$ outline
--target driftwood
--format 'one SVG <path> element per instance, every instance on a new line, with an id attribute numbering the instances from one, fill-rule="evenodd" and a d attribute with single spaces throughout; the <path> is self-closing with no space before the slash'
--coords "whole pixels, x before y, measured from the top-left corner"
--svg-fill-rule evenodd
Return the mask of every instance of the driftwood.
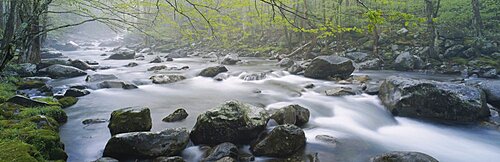
<path id="1" fill-rule="evenodd" d="M 313 41 L 309 41 L 309 42 L 303 45 L 295 50 L 291 53 L 287 55 L 283 56 L 286 58 L 290 57 L 295 55 L 301 51 L 305 48 L 309 46 L 312 42 Z"/>

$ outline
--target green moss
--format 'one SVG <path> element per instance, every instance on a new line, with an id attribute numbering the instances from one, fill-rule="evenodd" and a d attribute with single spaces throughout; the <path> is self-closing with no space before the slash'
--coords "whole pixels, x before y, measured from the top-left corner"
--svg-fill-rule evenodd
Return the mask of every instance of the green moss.
<path id="1" fill-rule="evenodd" d="M 62 108 L 66 108 L 71 106 L 77 103 L 78 102 L 78 98 L 74 97 L 65 97 L 60 99 L 59 100 L 60 105 L 61 103 Z"/>
<path id="2" fill-rule="evenodd" d="M 4 119 L 8 119 L 12 118 L 20 112 L 20 110 L 24 108 L 24 107 L 21 106 L 16 104 L 10 103 L 3 103 L 1 104 L 0 105 L 0 116 Z"/>
<path id="3" fill-rule="evenodd" d="M 34 100 L 41 101 L 49 104 L 50 105 L 57 106 L 61 106 L 60 102 L 56 99 L 52 97 L 41 97 L 39 98 L 34 98 Z"/>
<path id="4" fill-rule="evenodd" d="M 20 89 L 31 89 L 40 88 L 46 85 L 44 82 L 36 80 L 32 80 L 30 81 L 26 81 L 16 82 L 16 84 L 19 90 Z"/>
<path id="5" fill-rule="evenodd" d="M 39 152 L 31 145 L 25 143 L 21 141 L 15 140 L 4 141 L 0 140 L 0 157 L 1 161 L 18 162 L 44 161 L 43 160 Z"/>
<path id="6" fill-rule="evenodd" d="M 17 88 L 16 87 L 14 84 L 10 83 L 10 81 L 4 82 L 6 81 L 2 81 L 0 84 L 0 103 L 4 103 L 6 101 L 10 98 L 16 95 L 15 91 L 16 91 Z"/>
<path id="7" fill-rule="evenodd" d="M 64 146 L 61 142 L 57 132 L 51 130 L 43 129 L 35 129 L 31 127 L 25 127 L 27 128 L 15 129 L 4 129 L 0 134 L 0 139 L 9 140 L 7 139 L 14 140 L 20 140 L 26 143 L 33 145 L 42 155 L 45 159 L 54 160 L 60 160 L 61 157 L 60 152 Z"/>
<path id="8" fill-rule="evenodd" d="M 451 62 L 456 64 L 463 65 L 467 65 L 469 61 L 470 60 L 464 59 L 466 58 L 457 57 L 453 57 L 452 59 L 451 57 Z"/>
<path id="9" fill-rule="evenodd" d="M 486 56 L 483 56 L 478 58 L 479 62 L 477 63 L 480 65 L 492 66 L 498 69 L 500 69 L 500 61 L 499 61 L 496 59 Z"/>
<path id="10" fill-rule="evenodd" d="M 56 120 L 57 122 L 61 123 L 65 123 L 67 120 L 67 116 L 65 112 L 60 108 L 62 107 L 54 106 L 50 106 L 46 107 L 28 108 L 23 109 L 19 114 L 19 117 L 22 118 L 27 118 L 38 115 L 44 115 L 52 118 Z"/>

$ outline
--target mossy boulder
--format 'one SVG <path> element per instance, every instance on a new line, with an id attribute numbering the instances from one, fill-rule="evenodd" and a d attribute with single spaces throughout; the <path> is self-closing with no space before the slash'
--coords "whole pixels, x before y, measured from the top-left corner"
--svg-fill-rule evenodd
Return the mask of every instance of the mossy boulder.
<path id="1" fill-rule="evenodd" d="M 305 124 L 309 121 L 310 113 L 308 109 L 296 104 L 295 105 L 291 105 L 281 108 L 271 115 L 271 119 L 273 119 L 279 124 L 293 124 L 299 126 L 301 126 Z"/>
<path id="2" fill-rule="evenodd" d="M 196 144 L 201 144 L 216 145 L 225 142 L 229 142 L 237 144 L 249 144 L 251 140 L 255 139 L 266 127 L 269 118 L 267 113 L 263 108 L 259 108 L 254 106 L 236 101 L 228 101 L 221 105 L 199 115 L 196 123 L 190 134 L 192 142 Z"/>
<path id="3" fill-rule="evenodd" d="M 108 127 L 112 135 L 115 135 L 121 133 L 134 132 L 149 131 L 152 127 L 152 121 L 150 113 L 150 109 L 146 107 L 129 107 L 127 108 L 120 109 L 112 112 L 110 120 Z"/>
<path id="4" fill-rule="evenodd" d="M 355 69 L 353 61 L 349 59 L 344 57 L 335 56 L 331 55 L 333 56 L 320 56 L 315 58 L 305 70 L 304 75 L 305 77 L 319 79 L 326 79 L 329 77 L 333 77 L 346 78 L 350 76 L 354 71 Z"/>
<path id="5" fill-rule="evenodd" d="M 29 81 L 25 81 L 17 82 L 16 84 L 19 90 L 30 89 L 36 89 L 41 88 L 47 85 L 46 84 L 46 83 L 41 81 L 35 80 L 31 80 Z"/>
<path id="6" fill-rule="evenodd" d="M 214 77 L 220 73 L 227 72 L 228 70 L 225 66 L 219 65 L 220 66 L 215 66 L 206 68 L 202 70 L 199 74 L 199 76 L 208 77 Z"/>
<path id="7" fill-rule="evenodd" d="M 225 157 L 229 157 L 235 159 L 237 159 L 239 154 L 238 148 L 237 146 L 233 144 L 228 142 L 223 142 L 225 143 L 222 143 L 209 150 L 208 149 L 207 155 L 202 161 L 208 162 L 212 161 L 216 161 L 221 159 Z"/>
<path id="8" fill-rule="evenodd" d="M 27 118 L 38 115 L 42 115 L 50 117 L 60 123 L 65 123 L 67 120 L 67 116 L 65 112 L 58 106 L 48 106 L 44 107 L 38 107 L 28 108 L 22 109 L 18 116 L 21 118 Z"/>
<path id="9" fill-rule="evenodd" d="M 184 128 L 176 128 L 174 129 L 167 129 L 160 132 L 137 132 L 125 133 L 114 135 L 107 143 L 103 155 L 119 159 L 128 158 L 153 158 L 161 156 L 171 156 L 180 154 L 186 147 L 189 142 L 189 136 L 188 131 Z"/>
<path id="10" fill-rule="evenodd" d="M 78 102 L 78 98 L 74 97 L 64 97 L 58 100 L 58 101 L 60 104 L 62 108 L 66 108 L 76 104 Z"/>
<path id="11" fill-rule="evenodd" d="M 83 89 L 71 88 L 67 90 L 66 91 L 64 94 L 65 97 L 80 97 L 90 94 L 90 91 Z"/>
<path id="12" fill-rule="evenodd" d="M 36 148 L 31 145 L 25 143 L 21 141 L 16 140 L 12 140 L 4 141 L 0 140 L 0 157 L 1 161 L 16 162 L 24 162 L 39 161 L 43 161 L 43 159 L 41 155 L 36 149 Z"/>
<path id="13" fill-rule="evenodd" d="M 26 107 L 37 107 L 50 106 L 50 104 L 46 103 L 46 102 L 34 100 L 29 98 L 25 96 L 19 95 L 15 95 L 17 96 L 12 97 L 7 100 L 7 102 L 20 105 Z"/>
<path id="14" fill-rule="evenodd" d="M 162 119 L 162 121 L 167 122 L 174 122 L 178 121 L 183 120 L 188 117 L 188 114 L 185 109 L 181 108 L 176 110 L 171 114 L 169 114 L 169 115 Z"/>
<path id="15" fill-rule="evenodd" d="M 287 157 L 292 155 L 304 148 L 306 144 L 306 139 L 304 131 L 298 127 L 294 125 L 287 124 L 285 125 L 280 125 L 276 127 L 267 135 L 261 136 L 261 139 L 259 139 L 251 146 L 251 150 L 255 156 L 260 156 L 283 157 Z"/>
<path id="16" fill-rule="evenodd" d="M 6 83 L 2 82 L 0 84 L 0 103 L 4 103 L 5 102 L 10 98 L 16 95 L 16 92 L 17 88 L 14 84 L 10 83 Z"/>
<path id="17" fill-rule="evenodd" d="M 24 127 L 26 128 L 14 129 L 6 129 L 0 132 L 0 139 L 22 140 L 24 142 L 33 145 L 40 153 L 44 159 L 51 160 L 66 160 L 67 156 L 63 149 L 64 145 L 60 141 L 58 133 L 52 130 L 42 129 L 38 129 L 31 127 Z"/>
<path id="18" fill-rule="evenodd" d="M 87 74 L 86 72 L 75 67 L 62 65 L 56 64 L 57 65 L 52 65 L 43 69 L 39 70 L 39 73 L 45 74 L 52 78 L 69 78 L 74 77 L 83 76 Z"/>

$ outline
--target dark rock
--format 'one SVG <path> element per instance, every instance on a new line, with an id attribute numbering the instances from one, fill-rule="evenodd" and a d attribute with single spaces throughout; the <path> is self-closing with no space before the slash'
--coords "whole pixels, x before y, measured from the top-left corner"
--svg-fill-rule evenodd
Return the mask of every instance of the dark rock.
<path id="1" fill-rule="evenodd" d="M 131 62 L 126 65 L 124 66 L 127 67 L 134 67 L 139 65 L 140 64 L 133 62 Z"/>
<path id="2" fill-rule="evenodd" d="M 206 68 L 202 70 L 199 74 L 199 76 L 208 77 L 214 77 L 219 74 L 225 72 L 227 72 L 228 71 L 226 67 L 221 65 L 217 66 L 215 66 Z"/>
<path id="3" fill-rule="evenodd" d="M 78 60 L 74 60 L 70 61 L 70 66 L 76 67 L 77 68 L 81 70 L 87 70 L 91 69 L 89 70 L 93 69 L 92 67 L 85 62 L 81 60 L 77 59 Z"/>
<path id="4" fill-rule="evenodd" d="M 131 50 L 123 50 L 111 55 L 108 59 L 113 60 L 125 60 L 134 59 L 135 57 L 135 53 L 136 55 L 135 51 Z"/>
<path id="5" fill-rule="evenodd" d="M 89 65 L 98 65 L 100 64 L 96 61 L 94 61 L 86 60 L 85 63 L 87 63 Z"/>
<path id="6" fill-rule="evenodd" d="M 234 65 L 240 61 L 241 61 L 238 57 L 237 55 L 233 54 L 229 55 L 226 55 L 221 62 L 222 65 Z"/>
<path id="7" fill-rule="evenodd" d="M 96 85 L 100 88 L 114 88 L 131 89 L 137 89 L 138 87 L 134 84 L 122 81 L 104 81 Z"/>
<path id="8" fill-rule="evenodd" d="M 369 83 L 368 85 L 367 83 L 366 90 L 365 88 L 364 92 L 370 95 L 378 95 L 380 88 L 381 84 L 379 83 Z"/>
<path id="9" fill-rule="evenodd" d="M 110 122 L 108 126 L 112 135 L 123 133 L 131 132 L 148 131 L 152 128 L 152 121 L 150 113 L 150 109 L 146 107 L 129 107 L 113 111 L 111 115 Z"/>
<path id="10" fill-rule="evenodd" d="M 158 56 L 157 56 L 151 61 L 149 62 L 152 63 L 160 63 L 164 61 Z"/>
<path id="11" fill-rule="evenodd" d="M 82 121 L 82 124 L 87 125 L 96 124 L 109 122 L 108 121 L 107 119 L 102 119 L 96 118 L 98 119 L 86 119 Z"/>
<path id="12" fill-rule="evenodd" d="M 201 144 L 216 145 L 225 142 L 229 142 L 239 144 L 247 144 L 258 136 L 266 127 L 268 119 L 268 116 L 266 112 L 263 108 L 259 108 L 246 104 L 235 101 L 229 101 L 219 106 L 199 115 L 196 123 L 190 134 L 192 142 L 196 144 Z"/>
<path id="13" fill-rule="evenodd" d="M 346 53 L 345 56 L 346 57 L 356 62 L 362 62 L 367 60 L 369 55 L 367 54 L 369 53 L 359 52 L 349 52 L 351 53 Z"/>
<path id="14" fill-rule="evenodd" d="M 167 69 L 169 68 L 165 65 L 158 65 L 160 66 L 155 66 L 148 68 L 148 71 L 158 71 Z"/>
<path id="15" fill-rule="evenodd" d="M 156 158 L 152 161 L 155 162 L 185 162 L 185 160 L 181 157 L 180 156 L 176 156 L 168 157 L 161 156 Z"/>
<path id="16" fill-rule="evenodd" d="M 55 64 L 57 65 L 52 65 L 46 68 L 39 70 L 39 72 L 46 74 L 52 78 L 68 78 L 82 76 L 87 75 L 87 73 L 77 68 L 70 66 L 61 65 Z"/>
<path id="17" fill-rule="evenodd" d="M 202 161 L 210 162 L 219 160 L 225 157 L 229 157 L 235 159 L 239 158 L 238 157 L 238 150 L 237 146 L 233 144 L 228 142 L 224 142 L 216 146 L 208 151 L 208 154 Z"/>
<path id="18" fill-rule="evenodd" d="M 461 55 L 461 53 L 465 50 L 463 45 L 455 45 L 451 47 L 446 50 L 444 54 L 444 57 L 447 58 L 455 57 Z"/>
<path id="19" fill-rule="evenodd" d="M 303 149 L 306 143 L 305 132 L 297 126 L 293 125 L 285 124 L 287 125 L 280 125 L 274 128 L 271 132 L 255 142 L 250 148 L 254 155 L 259 156 L 281 157 L 285 157 L 290 156 Z"/>
<path id="20" fill-rule="evenodd" d="M 423 118 L 441 120 L 463 122 L 471 122 L 488 117 L 490 113 L 486 103 L 486 94 L 477 88 L 467 86 L 459 84 L 439 82 L 424 80 L 417 80 L 393 76 L 386 79 L 380 88 L 379 97 L 384 105 L 395 115 L 409 117 Z"/>
<path id="21" fill-rule="evenodd" d="M 277 123 L 281 125 L 284 124 L 293 124 L 298 126 L 302 126 L 306 124 L 309 121 L 310 113 L 308 109 L 303 107 L 299 105 L 289 105 L 280 109 L 271 115 L 271 119 L 274 119 Z"/>
<path id="22" fill-rule="evenodd" d="M 169 57 L 168 58 L 167 56 L 166 61 L 171 62 L 169 61 L 174 61 L 174 59 Z"/>
<path id="23" fill-rule="evenodd" d="M 42 82 L 46 83 L 44 82 L 48 82 L 53 79 L 49 77 L 26 77 L 22 79 L 24 80 L 22 81 L 37 81 Z"/>
<path id="24" fill-rule="evenodd" d="M 371 60 L 370 60 L 363 62 L 359 63 L 358 65 L 358 69 L 361 70 L 377 70 L 381 69 L 382 63 L 383 62 L 379 59 L 378 58 Z"/>
<path id="25" fill-rule="evenodd" d="M 391 152 L 376 156 L 370 159 L 371 162 L 439 162 L 436 159 L 428 155 L 418 152 L 407 152 L 393 151 L 395 152 Z"/>
<path id="26" fill-rule="evenodd" d="M 421 69 L 422 67 L 423 62 L 420 57 L 413 55 L 412 56 L 409 52 L 405 52 L 401 54 L 395 59 L 394 64 L 395 65 L 393 65 L 395 69 L 401 71 L 405 71 L 412 70 Z"/>
<path id="27" fill-rule="evenodd" d="M 49 106 L 49 104 L 48 103 L 34 100 L 31 99 L 21 95 L 17 95 L 7 100 L 7 102 L 12 103 L 26 107 L 38 107 Z"/>
<path id="28" fill-rule="evenodd" d="M 280 67 L 284 68 L 288 68 L 295 64 L 295 63 L 292 59 L 288 58 L 285 58 L 281 60 L 278 64 Z"/>
<path id="29" fill-rule="evenodd" d="M 317 135 L 315 138 L 315 139 L 324 143 L 326 143 L 332 145 L 336 145 L 338 141 L 337 142 L 337 138 L 327 135 Z"/>
<path id="30" fill-rule="evenodd" d="M 311 89 L 315 87 L 315 85 L 311 83 L 312 84 L 309 84 L 305 86 L 304 87 L 304 88 L 309 89 Z"/>
<path id="31" fill-rule="evenodd" d="M 500 108 L 500 81 L 496 80 L 492 80 L 494 81 L 486 81 L 482 83 L 480 83 L 480 87 L 485 93 L 487 98 L 487 102 L 497 108 Z"/>
<path id="32" fill-rule="evenodd" d="M 73 88 L 69 88 L 64 94 L 65 97 L 80 97 L 90 94 L 90 92 L 89 91 L 84 89 L 84 90 Z"/>
<path id="33" fill-rule="evenodd" d="M 480 49 L 481 54 L 489 55 L 493 53 L 498 51 L 498 49 L 499 49 L 497 44 L 492 42 L 487 42 L 483 43 L 483 44 Z"/>
<path id="34" fill-rule="evenodd" d="M 352 61 L 348 59 L 343 57 L 333 56 L 320 56 L 316 58 L 311 62 L 311 63 L 305 70 L 304 76 L 306 77 L 318 79 L 325 79 L 329 77 L 335 77 L 346 78 L 350 76 L 353 72 L 355 68 Z"/>
<path id="35" fill-rule="evenodd" d="M 180 154 L 184 150 L 187 145 L 189 141 L 189 135 L 187 130 L 183 128 L 176 128 L 174 129 L 167 129 L 160 132 L 139 132 L 125 133 L 114 135 L 107 143 L 103 155 L 116 158 L 153 158 L 161 156 L 171 156 Z"/>
<path id="36" fill-rule="evenodd" d="M 92 75 L 87 75 L 86 79 L 84 80 L 87 82 L 93 82 L 100 81 L 111 80 L 118 79 L 115 75 L 111 74 L 94 74 Z"/>
<path id="37" fill-rule="evenodd" d="M 47 86 L 45 82 L 34 80 L 32 81 L 23 81 L 16 83 L 16 85 L 18 88 L 18 90 L 32 89 L 36 89 L 41 88 L 45 86 Z"/>
<path id="38" fill-rule="evenodd" d="M 294 64 L 287 68 L 286 71 L 290 72 L 290 74 L 292 74 L 296 75 L 304 71 L 304 66 L 303 68 L 300 64 L 294 63 Z"/>
<path id="39" fill-rule="evenodd" d="M 156 76 L 151 76 L 150 79 L 153 83 L 158 84 L 167 84 L 181 81 L 186 79 L 186 77 L 182 75 L 154 75 Z"/>
<path id="40" fill-rule="evenodd" d="M 183 120 L 188 117 L 188 114 L 185 109 L 180 108 L 180 109 L 175 110 L 172 114 L 170 114 L 166 117 L 162 119 L 162 121 L 167 122 L 174 122 Z"/>
<path id="41" fill-rule="evenodd" d="M 350 87 L 336 87 L 332 89 L 330 89 L 325 91 L 325 94 L 328 96 L 341 96 L 356 95 L 356 92 Z"/>

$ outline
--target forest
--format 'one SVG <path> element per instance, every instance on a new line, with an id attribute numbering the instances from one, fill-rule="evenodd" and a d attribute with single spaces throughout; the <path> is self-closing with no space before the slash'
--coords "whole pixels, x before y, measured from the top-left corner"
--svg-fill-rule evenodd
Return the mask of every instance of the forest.
<path id="1" fill-rule="evenodd" d="M 500 156 L 500 0 L 0 0 L 0 162 L 57 161 L 81 161 L 104 162 L 127 161 L 163 162 L 204 161 L 228 162 L 264 161 L 317 162 L 322 161 L 385 162 L 442 161 L 447 162 L 496 161 Z"/>

